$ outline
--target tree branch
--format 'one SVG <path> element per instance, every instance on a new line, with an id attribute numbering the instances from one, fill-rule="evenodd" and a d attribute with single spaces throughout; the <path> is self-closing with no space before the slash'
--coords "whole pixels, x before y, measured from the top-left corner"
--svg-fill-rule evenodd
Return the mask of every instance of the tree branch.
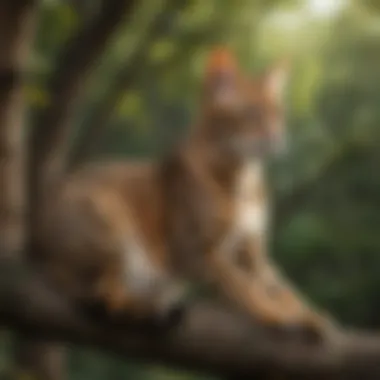
<path id="1" fill-rule="evenodd" d="M 69 141 L 71 117 L 75 106 L 80 97 L 85 80 L 94 63 L 103 51 L 108 40 L 122 20 L 124 15 L 131 15 L 137 0 L 103 0 L 99 14 L 89 25 L 85 25 L 69 42 L 58 58 L 58 63 L 50 85 L 51 100 L 49 105 L 37 119 L 34 132 L 31 141 L 30 173 L 31 183 L 35 182 L 32 193 L 38 193 L 42 189 L 48 191 L 48 186 L 60 178 L 64 170 Z"/>
<path id="2" fill-rule="evenodd" d="M 139 360 L 163 363 L 180 368 L 199 371 L 204 371 L 234 378 L 259 376 L 264 379 L 279 373 L 286 379 L 302 378 L 351 379 L 361 376 L 366 379 L 376 379 L 380 374 L 380 337 L 367 334 L 350 333 L 319 346 L 301 342 L 295 337 L 281 338 L 220 305 L 201 303 L 192 305 L 179 328 L 169 334 L 154 338 L 131 330 L 124 333 L 96 326 L 82 316 L 56 295 L 37 278 L 23 273 L 23 281 L 17 281 L 14 274 L 18 269 L 3 268 L 1 273 L 0 300 L 0 320 L 4 325 L 38 337 L 85 345 L 91 345 Z"/>
<path id="3" fill-rule="evenodd" d="M 6 255 L 13 260 L 21 252 L 24 239 L 23 221 L 25 200 L 24 195 L 24 155 L 23 132 L 25 111 L 22 91 L 25 77 L 25 72 L 28 61 L 29 50 L 34 27 L 37 8 L 37 1 L 26 0 L 13 2 L 5 1 L 0 2 L 0 256 Z"/>
<path id="4" fill-rule="evenodd" d="M 84 131 L 75 144 L 70 162 L 72 167 L 79 165 L 90 153 L 104 129 L 107 125 L 117 103 L 120 98 L 131 85 L 140 75 L 146 67 L 146 55 L 151 45 L 162 37 L 167 32 L 165 27 L 163 27 L 163 16 L 169 14 L 174 17 L 190 2 L 186 0 L 167 0 L 162 9 L 157 13 L 145 32 L 142 39 L 130 58 L 128 63 L 120 71 L 115 77 L 108 93 L 97 107 L 88 124 L 88 128 Z"/>

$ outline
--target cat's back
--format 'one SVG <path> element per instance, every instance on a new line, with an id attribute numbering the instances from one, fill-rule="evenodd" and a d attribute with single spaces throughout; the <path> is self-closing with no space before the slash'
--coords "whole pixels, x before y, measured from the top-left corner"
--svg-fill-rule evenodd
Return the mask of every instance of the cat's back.
<path id="1" fill-rule="evenodd" d="M 68 176 L 62 183 L 55 194 L 51 194 L 50 199 L 46 202 L 41 223 L 40 234 L 44 243 L 48 242 L 57 249 L 56 241 L 62 241 L 60 248 L 66 251 L 84 249 L 107 249 L 118 240 L 122 239 L 126 229 L 133 223 L 146 230 L 150 228 L 147 224 L 152 224 L 153 220 L 158 217 L 159 209 L 157 191 L 158 181 L 156 177 L 156 166 L 148 162 L 129 163 L 119 162 L 108 162 L 110 163 L 92 164 L 86 165 Z"/>

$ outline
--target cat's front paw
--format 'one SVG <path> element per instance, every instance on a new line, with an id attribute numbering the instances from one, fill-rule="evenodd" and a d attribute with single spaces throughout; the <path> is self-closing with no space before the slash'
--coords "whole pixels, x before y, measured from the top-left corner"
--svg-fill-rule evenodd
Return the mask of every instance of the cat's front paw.
<path id="1" fill-rule="evenodd" d="M 270 334 L 277 338 L 295 340 L 315 344 L 322 344 L 332 337 L 333 323 L 331 319 L 318 313 L 305 311 L 297 313 L 297 315 L 278 314 L 276 319 L 266 320 L 264 324 Z"/>
<path id="2" fill-rule="evenodd" d="M 333 338 L 334 331 L 338 331 L 338 327 L 335 326 L 331 318 L 318 313 L 310 312 L 305 315 L 297 321 L 291 322 L 293 323 L 284 324 L 284 328 L 283 331 L 288 335 L 307 343 L 316 344 L 322 344 Z"/>

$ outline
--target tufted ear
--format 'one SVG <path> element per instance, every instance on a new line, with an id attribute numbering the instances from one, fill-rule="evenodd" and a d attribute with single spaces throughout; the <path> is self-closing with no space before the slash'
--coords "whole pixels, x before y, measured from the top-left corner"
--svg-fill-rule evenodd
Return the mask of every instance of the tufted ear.
<path id="1" fill-rule="evenodd" d="M 217 106 L 228 106 L 234 99 L 236 95 L 239 75 L 237 62 L 233 54 L 226 48 L 219 47 L 213 50 L 210 55 L 207 63 L 205 77 L 205 87 L 206 93 L 210 100 Z"/>
<path id="2" fill-rule="evenodd" d="M 263 81 L 264 90 L 270 99 L 276 102 L 282 102 L 283 98 L 288 81 L 290 69 L 290 63 L 288 59 L 283 59 L 269 69 L 264 76 Z"/>
<path id="3" fill-rule="evenodd" d="M 232 75 L 236 74 L 237 70 L 237 63 L 235 57 L 227 48 L 219 47 L 213 50 L 210 55 L 208 59 L 207 68 L 206 74 L 208 77 L 216 75 Z"/>

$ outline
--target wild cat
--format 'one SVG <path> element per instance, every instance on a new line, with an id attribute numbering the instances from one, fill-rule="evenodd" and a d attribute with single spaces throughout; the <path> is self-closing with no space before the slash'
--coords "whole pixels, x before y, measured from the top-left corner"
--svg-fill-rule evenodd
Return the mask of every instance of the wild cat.
<path id="1" fill-rule="evenodd" d="M 287 76 L 286 67 L 280 63 L 253 80 L 241 72 L 231 52 L 218 47 L 210 55 L 204 79 L 198 119 L 189 135 L 159 161 L 151 162 L 134 162 L 96 163 L 87 165 L 63 180 L 60 188 L 47 202 L 38 237 L 42 252 L 41 261 L 46 272 L 64 292 L 84 305 L 96 301 L 100 303 L 111 319 L 126 315 L 142 320 L 170 318 L 186 296 L 188 283 L 209 286 L 228 297 L 231 302 L 265 325 L 283 328 L 298 326 L 321 336 L 328 320 L 307 305 L 277 272 L 267 253 L 266 240 L 268 229 L 268 202 L 264 176 L 264 163 L 283 143 L 284 131 L 283 93 Z"/>

